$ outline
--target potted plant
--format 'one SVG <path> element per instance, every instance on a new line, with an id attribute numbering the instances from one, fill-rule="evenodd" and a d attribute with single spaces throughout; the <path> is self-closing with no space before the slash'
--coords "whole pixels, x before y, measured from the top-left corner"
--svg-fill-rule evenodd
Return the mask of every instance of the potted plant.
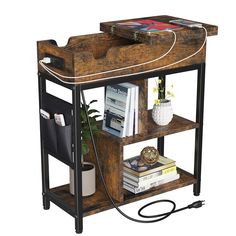
<path id="1" fill-rule="evenodd" d="M 169 124 L 171 121 L 173 117 L 173 112 L 171 104 L 171 98 L 175 97 L 174 96 L 174 93 L 172 92 L 173 86 L 172 84 L 170 90 L 167 90 L 165 95 L 165 90 L 163 80 L 163 78 L 159 78 L 161 79 L 156 80 L 155 79 L 156 85 L 153 89 L 153 91 L 155 94 L 156 92 L 158 97 L 155 99 L 153 108 L 152 113 L 152 117 L 155 123 L 161 126 L 163 126 Z"/>
<path id="2" fill-rule="evenodd" d="M 82 195 L 85 196 L 89 196 L 95 193 L 96 189 L 96 183 L 95 166 L 93 163 L 87 162 L 84 161 L 84 156 L 89 153 L 88 141 L 90 141 L 91 137 L 87 120 L 85 109 L 85 105 L 81 104 L 80 110 L 81 122 L 81 149 L 82 154 L 81 158 L 82 168 Z M 97 100 L 93 100 L 88 104 L 86 106 L 90 123 L 93 134 L 97 134 L 99 130 L 96 123 L 96 118 L 97 118 L 101 115 L 98 115 L 99 111 L 95 109 L 91 109 L 90 105 L 95 102 L 97 102 Z M 74 195 L 74 171 L 71 167 L 70 170 L 70 193 Z"/>

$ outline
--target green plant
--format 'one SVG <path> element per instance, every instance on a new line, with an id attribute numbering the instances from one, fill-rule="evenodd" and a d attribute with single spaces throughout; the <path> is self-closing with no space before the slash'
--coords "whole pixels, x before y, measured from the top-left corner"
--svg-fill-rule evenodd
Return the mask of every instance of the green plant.
<path id="1" fill-rule="evenodd" d="M 170 88 L 170 89 L 167 90 L 165 95 L 165 89 L 164 85 L 163 78 L 159 78 L 161 79 L 155 80 L 156 85 L 153 89 L 153 92 L 156 93 L 157 93 L 157 97 L 154 101 L 155 106 L 156 105 L 160 105 L 161 102 L 164 101 L 168 100 L 174 97 L 174 94 L 172 90 L 173 90 L 173 83 Z"/>
<path id="2" fill-rule="evenodd" d="M 99 111 L 95 109 L 91 109 L 90 105 L 95 102 L 97 102 L 97 100 L 93 100 L 88 104 L 81 104 L 80 110 L 81 118 L 81 134 L 82 138 L 81 143 L 82 152 L 82 156 L 87 154 L 89 152 L 89 148 L 87 142 L 92 139 L 90 134 L 89 127 L 87 120 L 86 114 L 85 107 L 87 108 L 88 115 L 92 131 L 95 134 L 97 134 L 99 130 L 97 126 L 96 119 L 96 118 L 100 117 L 100 115 L 96 113 L 99 113 Z"/>

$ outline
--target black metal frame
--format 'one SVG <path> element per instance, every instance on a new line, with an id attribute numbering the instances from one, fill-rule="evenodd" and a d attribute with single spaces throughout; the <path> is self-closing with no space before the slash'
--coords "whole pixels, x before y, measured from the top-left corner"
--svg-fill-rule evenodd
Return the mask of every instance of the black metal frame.
<path id="1" fill-rule="evenodd" d="M 44 94 L 46 93 L 46 79 L 72 90 L 72 117 L 73 115 L 72 124 L 72 152 L 74 155 L 74 163 L 69 165 L 74 168 L 75 198 L 75 209 L 72 209 L 58 198 L 58 197 L 49 190 L 49 176 L 48 155 L 49 153 L 44 146 L 42 134 L 42 124 L 40 118 L 40 127 L 41 153 L 42 175 L 43 206 L 45 210 L 50 208 L 50 201 L 57 205 L 75 218 L 75 225 L 76 233 L 81 233 L 83 229 L 83 210 L 82 185 L 81 149 L 81 142 L 80 111 L 80 95 L 82 90 L 119 83 L 126 81 L 126 82 L 134 80 L 145 79 L 153 77 L 159 77 L 164 78 L 164 84 L 165 82 L 165 76 L 171 74 L 194 70 L 198 70 L 197 91 L 196 123 L 199 123 L 199 128 L 196 129 L 195 140 L 194 170 L 194 176 L 197 181 L 194 185 L 194 195 L 198 196 L 200 194 L 201 172 L 202 148 L 203 124 L 204 98 L 205 67 L 205 63 L 202 63 L 184 67 L 153 72 L 131 76 L 123 77 L 100 81 L 78 85 L 71 85 L 65 84 L 53 77 L 43 73 L 39 73 L 38 77 L 39 89 L 39 106 L 41 109 Z M 164 137 L 158 138 L 158 147 L 159 151 L 163 156 L 164 152 Z"/>
<path id="2" fill-rule="evenodd" d="M 196 105 L 197 103 L 196 110 L 196 121 L 199 125 L 199 128 L 196 129 L 195 134 L 195 146 L 194 167 L 194 176 L 197 180 L 197 182 L 194 186 L 194 195 L 197 196 L 200 194 L 201 177 L 201 173 L 202 153 L 202 148 L 203 128 L 203 124 L 204 104 L 204 100 L 205 80 L 205 63 L 204 63 L 199 66 L 198 70 L 197 83 L 197 98 Z"/>
<path id="3" fill-rule="evenodd" d="M 164 136 L 157 139 L 158 140 L 157 147 L 160 154 L 160 155 L 164 156 Z M 160 87 L 158 88 L 163 88 L 164 90 L 163 94 L 164 94 L 165 97 L 166 80 L 166 76 L 164 75 L 158 77 L 161 79 L 161 84 L 157 85 Z M 159 97 L 159 99 L 161 99 L 160 94 L 158 95 Z"/>

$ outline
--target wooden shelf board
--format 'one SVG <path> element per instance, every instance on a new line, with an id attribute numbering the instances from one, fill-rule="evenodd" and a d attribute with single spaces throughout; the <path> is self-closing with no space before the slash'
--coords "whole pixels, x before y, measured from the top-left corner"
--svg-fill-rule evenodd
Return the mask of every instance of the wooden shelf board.
<path id="1" fill-rule="evenodd" d="M 177 115 L 174 115 L 173 119 L 172 120 L 168 125 L 164 126 L 160 126 L 155 123 L 152 118 L 151 111 L 150 109 L 148 112 L 148 116 L 147 129 L 145 133 L 141 133 L 133 136 L 122 138 L 117 137 L 113 135 L 112 135 L 105 131 L 101 131 L 102 136 L 103 135 L 110 136 L 110 138 L 114 140 L 114 139 L 122 145 L 126 145 L 146 140 L 154 138 L 162 137 L 168 135 L 188 130 L 196 128 L 200 127 L 199 126 L 199 124 L 184 118 Z"/>
<path id="2" fill-rule="evenodd" d="M 122 205 L 142 199 L 169 191 L 193 184 L 196 182 L 195 178 L 189 173 L 179 168 L 178 167 L 178 172 L 180 175 L 180 179 L 171 182 L 152 189 L 136 195 L 128 191 L 124 190 L 124 202 L 120 203 L 116 202 L 117 205 Z M 83 206 L 84 216 L 92 215 L 93 214 L 106 210 L 113 208 L 110 203 L 105 194 L 101 185 L 97 190 L 95 194 L 89 197 L 83 197 Z M 69 184 L 57 187 L 50 190 L 52 193 L 56 194 L 58 198 L 67 204 L 70 208 L 74 209 L 75 207 L 74 196 L 69 193 Z"/>
<path id="3" fill-rule="evenodd" d="M 82 215 L 86 216 L 94 214 L 98 212 L 106 210 L 112 208 L 110 203 L 105 194 L 100 188 L 97 188 L 97 189 L 94 195 L 86 197 L 83 197 L 83 201 L 84 209 L 83 208 L 84 214 Z M 67 204 L 71 209 L 75 209 L 75 201 L 74 196 L 70 194 L 69 189 L 69 183 L 65 185 L 53 188 L 50 191 L 55 194 L 56 194 L 58 198 Z"/>

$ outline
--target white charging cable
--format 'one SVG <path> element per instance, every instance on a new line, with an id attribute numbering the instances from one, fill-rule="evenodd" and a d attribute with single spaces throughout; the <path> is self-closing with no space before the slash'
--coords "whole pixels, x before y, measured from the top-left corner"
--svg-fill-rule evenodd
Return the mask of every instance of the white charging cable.
<path id="1" fill-rule="evenodd" d="M 134 65 L 129 66 L 115 69 L 86 75 L 78 76 L 72 77 L 74 76 L 66 76 L 59 73 L 51 69 L 47 66 L 44 64 L 47 64 L 51 62 L 50 58 L 49 57 L 45 57 L 45 58 L 39 61 L 39 64 L 50 74 L 60 81 L 67 84 L 78 84 L 89 83 L 97 81 L 107 80 L 107 79 L 124 77 L 136 75 L 154 71 L 166 68 L 175 65 L 184 61 L 194 56 L 200 52 L 204 46 L 206 42 L 207 38 L 207 32 L 206 28 L 202 26 L 205 32 L 205 38 L 203 43 L 199 49 L 194 53 L 182 59 L 164 66 L 152 69 L 139 72 L 131 73 L 120 75 L 106 77 L 93 80 L 85 81 L 71 82 L 63 80 L 60 78 L 73 79 L 78 79 L 83 78 L 100 75 L 118 71 L 132 68 L 152 63 L 157 61 L 168 55 L 172 50 L 175 45 L 177 40 L 176 33 L 171 30 L 166 31 L 168 32 L 172 32 L 174 35 L 174 40 L 172 45 L 168 51 L 164 54 L 158 58 L 145 62 Z"/>

